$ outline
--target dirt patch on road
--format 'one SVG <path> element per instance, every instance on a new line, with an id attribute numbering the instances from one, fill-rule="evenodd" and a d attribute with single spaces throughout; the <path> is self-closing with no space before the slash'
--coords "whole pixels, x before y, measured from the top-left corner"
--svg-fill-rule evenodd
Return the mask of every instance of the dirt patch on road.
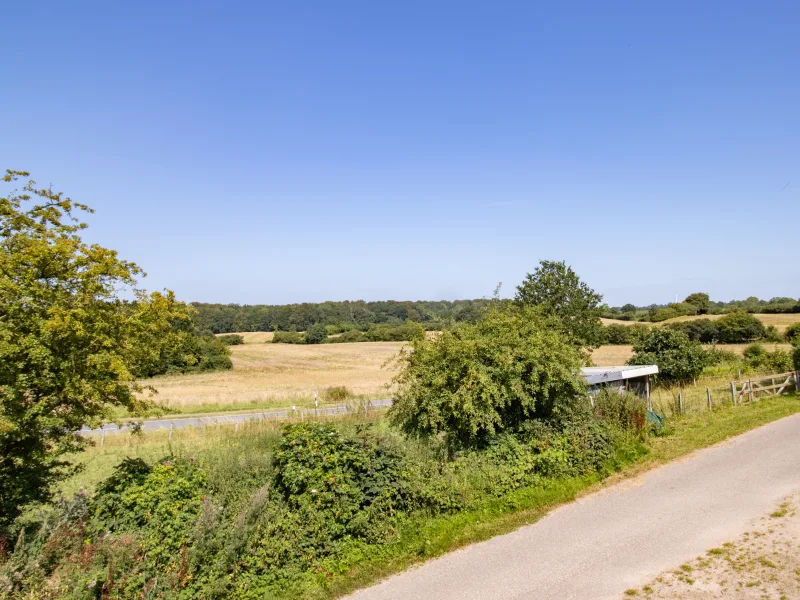
<path id="1" fill-rule="evenodd" d="M 770 599 L 779 600 L 800 598 L 800 494 L 788 498 L 769 514 L 759 519 L 751 530 L 737 540 L 709 550 L 705 555 L 683 564 L 677 569 L 665 572 L 648 585 L 636 590 L 632 589 L 626 592 L 625 598 L 705 600 L 714 599 Z"/>

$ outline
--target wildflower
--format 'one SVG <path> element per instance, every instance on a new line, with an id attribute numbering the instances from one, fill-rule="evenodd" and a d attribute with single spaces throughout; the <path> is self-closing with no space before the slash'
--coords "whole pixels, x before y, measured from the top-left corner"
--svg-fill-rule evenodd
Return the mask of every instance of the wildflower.
<path id="1" fill-rule="evenodd" d="M 166 461 L 165 460 L 164 465 L 169 467 L 170 465 L 171 467 L 171 463 L 170 461 Z"/>
<path id="2" fill-rule="evenodd" d="M 316 494 L 317 492 L 317 490 L 316 489 L 312 489 L 311 492 L 312 494 Z"/>

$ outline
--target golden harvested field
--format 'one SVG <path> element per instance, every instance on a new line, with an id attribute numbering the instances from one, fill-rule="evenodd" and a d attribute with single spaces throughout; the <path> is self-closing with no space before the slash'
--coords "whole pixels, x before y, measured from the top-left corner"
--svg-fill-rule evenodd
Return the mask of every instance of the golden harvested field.
<path id="1" fill-rule="evenodd" d="M 230 371 L 199 374 L 158 377 L 144 382 L 158 389 L 155 401 L 182 412 L 208 412 L 222 410 L 249 410 L 273 406 L 311 406 L 314 392 L 320 394 L 320 402 L 324 403 L 324 389 L 334 386 L 345 386 L 355 395 L 372 399 L 389 397 L 392 391 L 387 388 L 395 372 L 395 365 L 387 364 L 405 344 L 401 342 L 369 342 L 349 344 L 293 345 L 287 344 L 253 343 L 231 347 L 234 368 Z M 632 355 L 632 346 L 604 346 L 595 350 L 592 355 L 594 363 L 599 366 L 623 365 Z M 725 345 L 720 348 L 741 353 L 747 345 Z M 764 344 L 769 350 L 777 346 L 787 351 L 791 347 L 786 344 Z"/>
<path id="2" fill-rule="evenodd" d="M 401 342 L 366 342 L 368 343 L 303 345 L 254 343 L 231 347 L 234 369 L 230 371 L 199 374 L 157 377 L 146 382 L 158 390 L 156 401 L 178 410 L 205 405 L 211 411 L 214 405 L 264 406 L 311 405 L 314 392 L 321 394 L 328 387 L 344 385 L 355 395 L 371 397 L 386 397 L 390 395 L 386 387 L 395 372 L 390 365 L 383 367 L 405 344 Z"/>
<path id="3" fill-rule="evenodd" d="M 753 315 L 763 322 L 765 326 L 774 325 L 779 331 L 783 332 L 791 325 L 800 322 L 800 312 L 793 314 L 755 314 Z M 688 316 L 678 317 L 654 324 L 652 323 L 642 323 L 646 325 L 658 325 L 704 318 L 714 320 L 721 318 L 723 315 L 699 315 L 695 316 Z M 604 325 L 616 324 L 629 325 L 636 323 L 635 321 L 626 321 L 611 319 L 601 319 Z"/>
<path id="4" fill-rule="evenodd" d="M 235 335 L 239 335 L 243 337 L 245 344 L 249 344 L 264 343 L 272 340 L 273 336 L 273 332 L 235 332 Z M 219 336 L 224 334 L 216 334 Z"/>

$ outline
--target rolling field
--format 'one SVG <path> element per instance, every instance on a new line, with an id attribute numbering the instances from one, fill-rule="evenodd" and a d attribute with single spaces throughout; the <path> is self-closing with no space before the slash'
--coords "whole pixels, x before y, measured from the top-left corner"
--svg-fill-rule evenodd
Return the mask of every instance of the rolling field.
<path id="1" fill-rule="evenodd" d="M 157 402 L 179 412 L 210 412 L 292 406 L 312 406 L 314 392 L 319 393 L 321 405 L 325 403 L 324 389 L 334 386 L 345 386 L 355 395 L 370 399 L 391 397 L 390 383 L 396 369 L 391 360 L 406 343 L 400 342 L 366 342 L 368 343 L 304 345 L 253 343 L 231 347 L 234 368 L 230 371 L 159 377 L 144 382 L 159 390 L 155 398 Z M 632 346 L 602 346 L 592 353 L 593 362 L 599 366 L 612 366 L 625 364 L 632 354 Z M 740 353 L 747 345 L 724 345 L 724 349 Z M 779 347 L 787 351 L 790 347 L 786 344 L 766 344 L 767 348 Z"/>
<path id="2" fill-rule="evenodd" d="M 273 337 L 273 332 L 237 332 L 233 335 L 239 335 L 243 337 L 245 344 L 250 344 L 263 343 L 271 341 Z M 217 334 L 217 336 L 225 335 L 227 334 Z"/>
<path id="3" fill-rule="evenodd" d="M 795 323 L 800 322 L 800 313 L 792 314 L 755 314 L 753 315 L 763 322 L 765 326 L 774 325 L 778 330 L 782 332 Z M 686 316 L 678 317 L 657 323 L 641 323 L 647 325 L 659 325 L 705 318 L 715 320 L 720 318 L 725 315 L 698 315 L 696 316 Z M 634 321 L 627 321 L 601 318 L 604 325 L 616 324 L 625 325 L 631 325 L 638 322 Z"/>
<path id="4" fill-rule="evenodd" d="M 313 405 L 313 393 L 320 393 L 320 403 L 325 402 L 322 394 L 327 387 L 344 385 L 355 395 L 369 398 L 386 397 L 390 395 L 387 387 L 395 371 L 390 365 L 384 366 L 405 344 L 401 342 L 365 342 L 367 343 L 303 345 L 252 343 L 231 347 L 233 371 L 158 377 L 145 382 L 159 390 L 154 400 L 178 411 L 197 410 L 226 410 L 289 405 L 306 406 Z"/>

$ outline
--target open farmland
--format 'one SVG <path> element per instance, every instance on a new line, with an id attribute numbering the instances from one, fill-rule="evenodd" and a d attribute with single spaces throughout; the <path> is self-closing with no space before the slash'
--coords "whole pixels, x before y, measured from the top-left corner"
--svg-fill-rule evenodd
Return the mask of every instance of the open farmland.
<path id="1" fill-rule="evenodd" d="M 183 412 L 190 410 L 212 410 L 292 405 L 305 406 L 312 404 L 314 392 L 321 395 L 327 387 L 345 386 L 355 395 L 372 398 L 389 396 L 386 386 L 395 372 L 390 365 L 384 366 L 405 344 L 401 342 L 368 342 L 349 344 L 292 345 L 287 344 L 253 343 L 231 347 L 233 370 L 197 374 L 158 377 L 144 382 L 159 390 L 155 401 Z"/>
<path id="2" fill-rule="evenodd" d="M 781 314 L 753 314 L 766 326 L 774 325 L 780 332 L 785 331 L 788 327 L 796 323 L 800 322 L 800 313 L 785 313 Z M 605 318 L 601 319 L 604 325 L 618 324 L 621 325 L 631 325 L 638 323 L 648 325 L 662 325 L 671 323 L 701 319 L 716 320 L 726 315 L 698 315 L 694 316 L 685 316 L 677 317 L 656 323 L 618 320 Z"/>
<path id="3" fill-rule="evenodd" d="M 260 332 L 236 332 L 231 335 L 237 335 L 242 336 L 245 344 L 252 344 L 270 342 L 273 337 L 273 332 Z M 232 334 L 217 334 L 217 336 L 230 335 Z"/>
<path id="4" fill-rule="evenodd" d="M 345 386 L 355 395 L 366 398 L 383 398 L 390 395 L 389 385 L 395 372 L 395 365 L 387 364 L 405 344 L 404 342 L 368 342 L 348 344 L 292 345 L 288 344 L 253 343 L 231 347 L 233 367 L 232 371 L 158 377 L 144 382 L 159 390 L 155 401 L 179 412 L 200 412 L 290 406 L 311 406 L 314 392 L 320 394 L 320 401 L 324 403 L 324 390 L 333 386 Z M 600 367 L 625 364 L 632 354 L 632 346 L 601 346 L 592 353 L 593 362 Z M 746 345 L 722 345 L 723 349 L 741 354 Z M 776 347 L 789 351 L 790 346 L 786 344 L 765 344 L 768 349 Z"/>

